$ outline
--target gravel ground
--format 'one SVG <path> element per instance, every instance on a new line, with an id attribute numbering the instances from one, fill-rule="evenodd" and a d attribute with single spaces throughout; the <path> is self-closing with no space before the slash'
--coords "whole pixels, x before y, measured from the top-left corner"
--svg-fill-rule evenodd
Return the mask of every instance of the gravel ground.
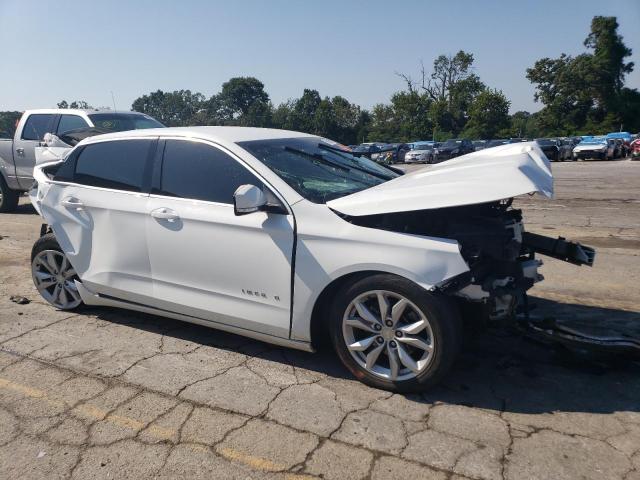
<path id="1" fill-rule="evenodd" d="M 29 274 L 29 251 L 38 234 L 40 220 L 24 198 L 17 213 L 0 217 L 0 479 L 91 478 L 210 478 L 356 479 L 360 478 L 473 479 L 640 479 L 640 364 L 629 361 L 570 354 L 503 330 L 485 331 L 467 345 L 452 374 L 442 386 L 420 396 L 396 395 L 366 387 L 351 378 L 329 351 L 311 355 L 176 321 L 114 309 L 88 309 L 72 314 L 53 310 L 38 297 Z M 530 231 L 576 239 L 598 248 L 595 268 L 577 267 L 549 259 L 542 270 L 547 280 L 532 291 L 539 312 L 573 322 L 640 335 L 640 161 L 554 163 L 557 197 L 552 201 L 532 197 L 518 200 Z M 13 295 L 28 297 L 28 305 L 9 301 Z"/>

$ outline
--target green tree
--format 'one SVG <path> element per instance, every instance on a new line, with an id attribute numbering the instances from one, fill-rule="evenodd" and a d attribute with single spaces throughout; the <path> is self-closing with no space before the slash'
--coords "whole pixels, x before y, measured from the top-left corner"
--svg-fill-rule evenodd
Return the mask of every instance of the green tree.
<path id="1" fill-rule="evenodd" d="M 509 128 L 510 124 L 509 110 L 510 102 L 501 91 L 496 90 L 486 89 L 475 97 L 470 106 L 469 111 L 469 120 L 466 125 L 463 134 L 465 137 L 486 139 L 493 139 L 497 137 L 499 133 Z"/>
<path id="2" fill-rule="evenodd" d="M 534 99 L 544 105 L 537 117 L 538 126 L 548 135 L 565 135 L 603 131 L 616 130 L 621 127 L 633 130 L 640 126 L 640 120 L 637 114 L 630 113 L 630 109 L 635 105 L 638 91 L 624 87 L 624 76 L 633 70 L 633 62 L 625 63 L 625 58 L 631 55 L 631 50 L 624 45 L 622 38 L 617 32 L 618 24 L 615 17 L 597 17 L 592 18 L 591 31 L 584 43 L 590 52 L 573 57 L 563 54 L 557 59 L 544 58 L 536 61 L 533 67 L 527 69 L 527 77 L 536 87 Z"/>
<path id="3" fill-rule="evenodd" d="M 396 141 L 400 136 L 400 131 L 398 121 L 397 123 L 394 110 L 391 105 L 381 104 L 377 104 L 372 108 L 371 123 L 368 130 L 367 138 L 371 141 L 380 141 L 389 142 Z"/>
<path id="4" fill-rule="evenodd" d="M 265 92 L 263 83 L 254 77 L 234 77 L 223 84 L 221 92 L 217 95 L 216 102 L 218 110 L 214 118 L 223 120 L 225 124 L 248 126 L 269 126 L 271 122 L 271 115 L 272 107 L 270 103 L 268 94 Z"/>
<path id="5" fill-rule="evenodd" d="M 147 95 L 144 95 L 135 100 L 132 105 L 132 110 L 144 113 L 154 117 L 167 126 L 184 126 L 196 124 L 198 121 L 202 121 L 202 117 L 198 115 L 202 109 L 206 110 L 205 96 L 200 93 L 193 93 L 189 90 L 181 90 L 170 92 L 164 92 L 160 89 Z"/>
<path id="6" fill-rule="evenodd" d="M 469 117 L 468 110 L 475 97 L 486 88 L 480 79 L 473 71 L 473 54 L 461 50 L 454 55 L 440 55 L 434 60 L 432 71 L 429 75 L 422 64 L 420 81 L 416 81 L 408 75 L 399 74 L 405 81 L 409 94 L 420 94 L 430 101 L 422 104 L 428 106 L 430 112 L 427 116 L 430 130 L 429 137 L 442 134 L 455 135 L 462 131 Z M 425 118 L 419 117 L 423 128 L 426 122 Z M 420 126 L 412 126 L 414 130 L 420 131 Z"/>
<path id="7" fill-rule="evenodd" d="M 305 132 L 326 137 L 347 144 L 356 143 L 361 136 L 368 120 L 368 116 L 364 115 L 359 106 L 350 103 L 343 97 L 339 96 L 322 98 L 317 90 L 305 89 L 301 97 L 297 99 L 291 99 L 281 104 L 273 110 L 272 121 L 274 127 Z"/>
<path id="8" fill-rule="evenodd" d="M 597 16 L 592 19 L 591 31 L 584 42 L 585 46 L 593 50 L 593 64 L 597 83 L 593 86 L 599 101 L 605 106 L 610 107 L 614 97 L 620 95 L 624 82 L 625 75 L 632 72 L 634 66 L 633 62 L 625 63 L 625 58 L 631 56 L 632 50 L 624 44 L 622 36 L 617 33 L 618 25 L 616 17 L 609 17 Z"/>
<path id="9" fill-rule="evenodd" d="M 18 122 L 22 115 L 22 112 L 14 111 L 2 111 L 0 114 L 0 138 L 12 138 L 15 132 L 15 128 Z"/>
<path id="10" fill-rule="evenodd" d="M 532 114 L 526 111 L 516 111 L 510 118 L 510 126 L 507 131 L 499 133 L 500 137 L 532 138 L 541 137 L 537 122 L 537 114 Z"/>
<path id="11" fill-rule="evenodd" d="M 69 104 L 66 100 L 62 100 L 61 102 L 57 103 L 57 108 L 64 109 L 92 109 L 93 107 L 89 105 L 86 101 L 82 100 L 79 100 L 73 101 Z"/>

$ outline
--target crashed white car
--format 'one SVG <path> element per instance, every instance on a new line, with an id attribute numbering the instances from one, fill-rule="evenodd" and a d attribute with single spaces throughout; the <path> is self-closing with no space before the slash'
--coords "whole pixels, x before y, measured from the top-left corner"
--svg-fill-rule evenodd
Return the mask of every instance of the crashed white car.
<path id="1" fill-rule="evenodd" d="M 594 252 L 575 243 L 524 233 L 519 210 L 511 208 L 512 197 L 535 192 L 550 197 L 554 189 L 549 162 L 534 143 L 520 143 L 477 152 L 408 175 L 353 155 L 345 146 L 308 134 L 278 130 L 231 127 L 188 127 L 124 132 L 83 139 L 63 161 L 37 165 L 30 199 L 47 224 L 32 250 L 32 273 L 35 284 L 44 299 L 59 309 L 73 309 L 83 304 L 121 307 L 200 324 L 311 352 L 324 335 L 328 335 L 341 361 L 357 378 L 370 385 L 396 391 L 420 390 L 435 384 L 451 366 L 459 350 L 462 327 L 460 306 L 478 305 L 493 318 L 511 316 L 528 289 L 539 279 L 536 251 L 579 264 L 591 264 Z"/>

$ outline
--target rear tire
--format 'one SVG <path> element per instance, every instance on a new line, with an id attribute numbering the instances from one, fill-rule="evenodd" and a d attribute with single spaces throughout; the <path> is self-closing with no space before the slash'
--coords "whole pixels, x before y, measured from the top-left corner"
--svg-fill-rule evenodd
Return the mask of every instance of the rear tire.
<path id="1" fill-rule="evenodd" d="M 75 310 L 83 304 L 75 284 L 79 279 L 73 267 L 59 245 L 53 233 L 48 233 L 40 238 L 34 243 L 31 254 L 32 270 L 32 277 L 35 285 L 44 300 L 60 310 Z"/>
<path id="2" fill-rule="evenodd" d="M 331 310 L 329 328 L 331 341 L 340 360 L 354 376 L 364 383 L 373 387 L 396 392 L 410 392 L 423 391 L 436 385 L 450 370 L 460 349 L 461 337 L 461 320 L 457 309 L 448 298 L 427 291 L 409 280 L 391 274 L 375 274 L 348 284 L 335 296 Z"/>
<path id="3" fill-rule="evenodd" d="M 13 190 L 9 189 L 7 184 L 2 175 L 0 175 L 0 213 L 4 213 L 14 211 L 18 204 L 20 192 Z"/>

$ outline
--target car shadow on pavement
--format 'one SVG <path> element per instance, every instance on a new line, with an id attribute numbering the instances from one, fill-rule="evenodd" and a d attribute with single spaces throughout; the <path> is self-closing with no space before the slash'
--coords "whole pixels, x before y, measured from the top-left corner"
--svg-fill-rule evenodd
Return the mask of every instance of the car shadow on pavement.
<path id="1" fill-rule="evenodd" d="M 629 411 L 640 412 L 640 359 L 591 352 L 583 350 L 570 350 L 559 345 L 539 342 L 518 332 L 501 329 L 489 329 L 476 337 L 466 349 L 464 349 L 453 371 L 441 385 L 422 396 L 429 402 L 442 402 L 515 413 L 536 414 L 558 412 L 608 413 Z M 538 308 L 533 313 L 542 317 L 551 317 L 580 329 L 592 328 L 598 331 L 609 330 L 613 333 L 640 338 L 640 313 L 560 302 L 539 298 L 531 298 Z"/>
<path id="2" fill-rule="evenodd" d="M 10 212 L 11 214 L 26 215 L 37 215 L 37 213 L 35 209 L 28 199 L 26 201 L 22 200 L 18 206 L 12 211 Z"/>
<path id="3" fill-rule="evenodd" d="M 454 368 L 440 385 L 420 395 L 405 395 L 408 400 L 423 403 L 445 403 L 504 412 L 536 414 L 556 412 L 610 413 L 640 410 L 640 360 L 569 351 L 562 347 L 540 343 L 517 332 L 501 328 L 489 328 L 466 343 Z M 117 309 L 85 308 L 85 312 L 104 320 L 183 340 L 187 342 L 242 353 L 271 362 L 279 362 L 335 379 L 342 379 L 358 383 L 339 362 L 330 347 L 324 346 L 315 354 L 279 347 L 217 330 L 160 317 Z M 541 314 L 555 316 L 559 319 L 574 319 L 584 324 L 591 322 L 612 325 L 618 330 L 626 328 L 634 335 L 640 333 L 640 313 L 565 303 L 538 298 L 533 298 Z"/>

